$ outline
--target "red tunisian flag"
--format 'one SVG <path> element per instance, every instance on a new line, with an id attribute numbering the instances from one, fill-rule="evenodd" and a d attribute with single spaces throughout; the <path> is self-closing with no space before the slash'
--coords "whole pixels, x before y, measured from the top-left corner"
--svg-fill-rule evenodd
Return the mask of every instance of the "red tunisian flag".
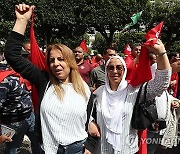
<path id="1" fill-rule="evenodd" d="M 146 33 L 145 37 L 147 41 L 148 40 L 154 38 L 159 38 L 160 37 L 160 33 L 161 33 L 163 27 L 164 21 L 163 21 L 160 23 L 152 29 Z"/>
<path id="2" fill-rule="evenodd" d="M 45 57 L 41 50 L 40 49 L 36 40 L 34 32 L 34 14 L 32 14 L 32 20 L 30 28 L 30 37 L 31 53 L 31 62 L 38 67 L 43 70 L 49 71 L 48 70 L 48 66 L 46 64 Z M 35 112 L 36 111 L 38 103 L 38 93 L 36 88 L 35 85 L 32 85 L 32 100 L 34 108 Z"/>
<path id="3" fill-rule="evenodd" d="M 154 46 L 158 39 L 162 30 L 163 24 L 165 22 L 162 22 L 159 24 L 148 32 L 149 33 L 146 33 L 145 37 L 147 41 L 142 45 L 142 47 L 140 55 L 139 62 L 138 66 L 130 83 L 131 85 L 136 86 L 152 79 L 152 76 L 150 67 L 149 56 L 149 52 L 147 48 L 144 46 Z M 138 154 L 147 154 L 147 141 L 146 143 L 147 135 L 147 129 L 146 129 L 142 131 L 138 131 L 139 139 L 139 149 Z M 148 40 L 151 39 L 153 40 Z"/>
<path id="4" fill-rule="evenodd" d="M 88 53 L 88 51 L 86 43 L 84 38 L 83 38 L 79 46 L 87 53 Z"/>
<path id="5" fill-rule="evenodd" d="M 133 73 L 134 68 L 135 69 L 133 65 L 133 59 L 134 59 L 131 54 L 132 49 L 131 48 L 129 45 L 130 44 L 127 44 L 124 50 L 124 58 L 127 68 L 127 72 L 126 79 L 128 82 L 129 83 L 131 81 Z"/>
<path id="6" fill-rule="evenodd" d="M 130 44 L 127 44 L 124 50 L 124 59 L 126 63 L 126 65 L 133 63 L 132 57 L 131 54 L 132 49 L 131 48 L 129 45 Z M 128 66 L 127 65 L 127 67 L 128 67 Z"/>
<path id="7" fill-rule="evenodd" d="M 162 22 L 156 26 L 146 33 L 145 37 L 147 41 L 142 45 L 142 48 L 140 54 L 138 66 L 136 70 L 130 83 L 132 86 L 136 86 L 150 80 L 152 78 L 150 66 L 149 57 L 149 52 L 147 48 L 144 46 L 154 46 L 154 45 L 157 41 L 157 40 L 160 36 L 160 34 L 162 30 L 163 24 L 165 22 Z M 150 39 L 152 40 L 149 40 Z"/>
<path id="8" fill-rule="evenodd" d="M 124 50 L 124 56 L 129 56 L 130 55 L 132 50 L 130 46 L 128 45 L 130 44 L 127 44 Z"/>
<path id="9" fill-rule="evenodd" d="M 34 14 L 32 14 L 32 20 L 30 28 L 30 36 L 31 52 L 31 62 L 37 66 L 41 69 L 48 71 L 48 68 L 46 64 L 45 57 L 45 56 L 40 49 L 36 40 L 34 32 Z"/>

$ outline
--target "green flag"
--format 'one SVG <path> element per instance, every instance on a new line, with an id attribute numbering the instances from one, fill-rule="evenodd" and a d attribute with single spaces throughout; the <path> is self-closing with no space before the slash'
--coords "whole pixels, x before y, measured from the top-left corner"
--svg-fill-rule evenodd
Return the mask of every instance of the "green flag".
<path id="1" fill-rule="evenodd" d="M 142 14 L 142 10 L 141 12 L 139 12 L 135 14 L 133 14 L 131 18 L 132 22 L 127 25 L 123 28 L 123 30 L 128 29 L 132 26 L 136 24 L 139 20 Z"/>
<path id="2" fill-rule="evenodd" d="M 134 15 L 131 17 L 133 25 L 134 24 L 135 25 L 139 20 L 142 14 L 142 11 L 136 14 L 132 14 Z"/>

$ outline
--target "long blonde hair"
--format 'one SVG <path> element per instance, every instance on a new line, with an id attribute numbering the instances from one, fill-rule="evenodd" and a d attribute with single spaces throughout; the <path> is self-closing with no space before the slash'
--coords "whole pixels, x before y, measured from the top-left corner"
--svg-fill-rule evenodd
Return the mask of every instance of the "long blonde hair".
<path id="1" fill-rule="evenodd" d="M 46 61 L 49 68 L 49 74 L 50 80 L 53 85 L 55 89 L 55 90 L 60 98 L 61 99 L 63 99 L 64 93 L 64 89 L 63 89 L 59 80 L 52 72 L 50 68 L 50 63 L 49 58 L 50 60 L 50 54 L 51 50 L 56 49 L 58 49 L 62 54 L 65 62 L 69 65 L 70 69 L 69 80 L 72 84 L 75 91 L 85 97 L 86 100 L 87 98 L 87 94 L 86 96 L 85 88 L 83 82 L 83 80 L 80 75 L 78 69 L 78 67 L 75 60 L 74 54 L 71 49 L 66 46 L 67 45 L 59 44 L 55 44 L 53 45 L 49 45 L 46 52 Z"/>

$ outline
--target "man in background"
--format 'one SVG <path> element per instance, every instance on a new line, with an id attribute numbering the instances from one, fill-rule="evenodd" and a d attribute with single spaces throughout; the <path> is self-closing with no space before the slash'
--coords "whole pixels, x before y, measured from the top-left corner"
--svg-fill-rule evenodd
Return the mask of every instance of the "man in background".
<path id="1" fill-rule="evenodd" d="M 84 81 L 88 84 L 89 82 L 90 74 L 92 70 L 92 67 L 90 63 L 89 63 L 85 60 L 84 59 L 84 50 L 79 46 L 74 49 L 74 53 L 77 65 L 78 65 L 78 67 L 80 74 Z"/>
<path id="2" fill-rule="evenodd" d="M 116 51 L 114 49 L 108 48 L 107 47 L 106 51 L 103 56 L 104 62 L 104 64 L 98 66 L 93 69 L 90 76 L 90 81 L 89 85 L 91 90 L 94 91 L 96 89 L 100 86 L 105 84 L 105 66 L 106 62 L 110 59 L 109 58 L 116 55 Z"/>

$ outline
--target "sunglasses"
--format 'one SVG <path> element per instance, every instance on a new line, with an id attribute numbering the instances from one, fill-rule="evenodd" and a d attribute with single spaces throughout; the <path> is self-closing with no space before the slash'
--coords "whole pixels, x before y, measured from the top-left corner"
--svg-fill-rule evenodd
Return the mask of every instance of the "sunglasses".
<path id="1" fill-rule="evenodd" d="M 107 65 L 107 70 L 110 71 L 114 71 L 116 69 L 118 71 L 123 71 L 124 69 L 125 68 L 121 65 L 119 65 L 113 66 L 115 65 L 109 65 L 108 67 Z"/>

